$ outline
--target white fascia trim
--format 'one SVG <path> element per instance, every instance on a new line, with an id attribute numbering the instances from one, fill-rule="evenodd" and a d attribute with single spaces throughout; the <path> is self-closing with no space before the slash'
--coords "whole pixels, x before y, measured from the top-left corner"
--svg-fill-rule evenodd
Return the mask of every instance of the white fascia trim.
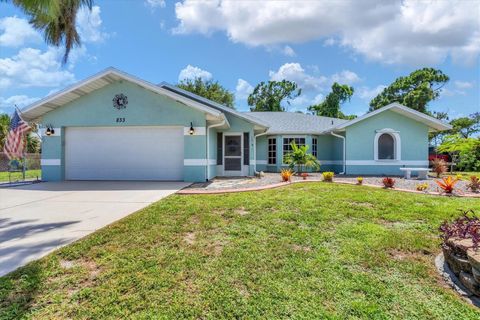
<path id="1" fill-rule="evenodd" d="M 318 160 L 320 163 L 320 165 L 343 165 L 343 161 L 341 160 Z"/>
<path id="2" fill-rule="evenodd" d="M 205 159 L 184 159 L 184 166 L 203 166 L 207 165 L 207 160 Z M 217 164 L 216 159 L 209 159 L 208 161 L 208 165 L 215 165 Z"/>
<path id="3" fill-rule="evenodd" d="M 401 139 L 398 131 L 396 131 L 390 128 L 385 128 L 380 130 L 376 130 L 376 133 L 374 139 L 374 160 L 377 161 L 400 161 L 401 159 Z M 395 158 L 394 160 L 384 159 L 378 159 L 378 141 L 381 135 L 385 134 L 386 133 L 392 136 L 394 140 L 394 152 Z"/>
<path id="4" fill-rule="evenodd" d="M 428 160 L 405 160 L 401 161 L 393 160 L 376 160 L 378 161 L 372 160 L 347 160 L 345 165 L 352 166 L 398 166 L 409 165 L 428 166 L 429 164 Z"/>
<path id="5" fill-rule="evenodd" d="M 422 122 L 428 125 L 433 124 L 439 126 L 433 129 L 440 130 L 449 130 L 453 127 L 451 125 L 443 123 L 442 121 L 402 105 L 396 102 L 395 102 L 386 106 L 371 112 L 359 117 L 338 125 L 327 130 L 329 131 L 336 130 L 340 130 L 371 117 L 376 115 L 382 112 L 392 109 L 392 108 L 404 111 L 404 112 L 409 113 L 422 119 Z"/>
<path id="6" fill-rule="evenodd" d="M 61 136 L 61 128 L 53 128 L 54 130 L 54 134 L 47 135 L 45 134 L 46 130 L 46 128 L 39 128 L 39 132 L 40 136 L 50 137 L 57 136 Z"/>
<path id="7" fill-rule="evenodd" d="M 78 89 L 92 82 L 101 78 L 112 74 L 159 94 L 166 96 L 189 106 L 216 117 L 220 117 L 223 113 L 215 109 L 182 96 L 163 88 L 114 68 L 111 67 L 97 74 L 87 78 L 53 94 L 30 105 L 25 107 L 21 112 L 25 114 L 32 110 L 45 104 L 63 95 Z"/>
<path id="8" fill-rule="evenodd" d="M 41 165 L 44 166 L 60 166 L 61 164 L 61 159 L 41 159 Z"/>
<path id="9" fill-rule="evenodd" d="M 204 127 L 194 127 L 194 134 L 193 132 L 192 136 L 205 135 L 206 135 L 206 128 Z M 184 135 L 186 136 L 190 136 L 190 127 L 184 127 Z"/>

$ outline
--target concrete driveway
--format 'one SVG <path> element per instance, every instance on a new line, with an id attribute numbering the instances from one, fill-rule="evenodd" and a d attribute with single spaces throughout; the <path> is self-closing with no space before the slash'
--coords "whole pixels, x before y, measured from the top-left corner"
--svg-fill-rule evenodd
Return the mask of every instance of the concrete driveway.
<path id="1" fill-rule="evenodd" d="M 68 244 L 171 194 L 190 184 L 182 182 L 113 182 L 71 181 L 73 182 L 42 183 L 10 188 L 0 188 L 0 276 L 12 271 L 28 262 L 41 257 L 57 248 Z"/>

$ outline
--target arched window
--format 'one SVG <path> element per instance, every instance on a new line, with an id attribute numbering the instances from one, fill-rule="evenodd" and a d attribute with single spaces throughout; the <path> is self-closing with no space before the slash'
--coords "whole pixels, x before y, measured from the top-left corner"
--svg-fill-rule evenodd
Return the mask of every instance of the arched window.
<path id="1" fill-rule="evenodd" d="M 395 150 L 395 140 L 394 138 L 391 134 L 387 133 L 382 133 L 378 138 L 378 159 L 381 160 L 394 160 L 396 159 Z"/>

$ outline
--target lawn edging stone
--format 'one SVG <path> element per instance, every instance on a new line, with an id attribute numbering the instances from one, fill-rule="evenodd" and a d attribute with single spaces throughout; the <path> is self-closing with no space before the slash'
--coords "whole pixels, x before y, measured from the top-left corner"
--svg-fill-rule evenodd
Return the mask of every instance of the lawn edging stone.
<path id="1" fill-rule="evenodd" d="M 480 252 L 476 249 L 473 248 L 473 243 L 471 239 L 457 239 L 453 238 L 447 240 L 445 244 L 442 248 L 442 251 L 445 263 L 459 281 L 470 293 L 472 295 L 480 299 Z"/>

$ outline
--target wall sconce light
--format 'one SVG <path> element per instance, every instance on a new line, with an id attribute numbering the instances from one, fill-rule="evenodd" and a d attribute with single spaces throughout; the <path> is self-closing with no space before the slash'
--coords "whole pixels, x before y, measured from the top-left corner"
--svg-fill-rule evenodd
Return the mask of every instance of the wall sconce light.
<path id="1" fill-rule="evenodd" d="M 194 134 L 195 130 L 193 126 L 193 125 L 192 121 L 191 123 L 189 131 L 189 134 L 192 135 Z"/>
<path id="2" fill-rule="evenodd" d="M 54 135 L 55 133 L 55 131 L 52 125 L 47 125 L 47 130 L 46 128 L 45 134 L 48 136 Z"/>

